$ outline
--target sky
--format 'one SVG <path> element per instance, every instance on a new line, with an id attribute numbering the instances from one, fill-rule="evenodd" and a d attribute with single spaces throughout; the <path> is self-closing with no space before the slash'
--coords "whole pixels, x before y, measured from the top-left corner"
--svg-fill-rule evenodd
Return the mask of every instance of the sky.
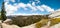
<path id="1" fill-rule="evenodd" d="M 3 0 L 0 0 L 0 11 L 1 9 L 1 8 Z"/>
<path id="2" fill-rule="evenodd" d="M 57 10 L 60 10 L 60 0 L 4 0 L 5 4 L 5 9 L 7 13 L 6 15 L 40 15 L 51 14 L 49 13 L 53 12 Z M 0 0 L 0 8 L 1 8 L 1 7 L 3 0 Z M 1 9 L 0 9 L 0 10 L 1 10 Z"/>

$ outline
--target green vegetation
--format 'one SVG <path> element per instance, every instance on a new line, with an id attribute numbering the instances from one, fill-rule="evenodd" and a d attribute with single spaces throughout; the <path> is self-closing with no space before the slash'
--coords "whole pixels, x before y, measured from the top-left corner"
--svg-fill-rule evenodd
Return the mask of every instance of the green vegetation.
<path id="1" fill-rule="evenodd" d="M 41 18 L 42 17 L 38 16 L 34 15 L 36 16 L 19 16 L 12 19 L 13 20 L 13 24 L 15 24 L 21 27 L 24 26 L 26 26 L 37 22 L 41 20 Z"/>
<path id="2" fill-rule="evenodd" d="M 1 20 L 4 20 L 2 21 L 6 20 L 6 13 L 5 9 L 4 2 L 3 1 L 2 6 L 1 10 L 2 8 L 1 13 Z"/>
<path id="3" fill-rule="evenodd" d="M 33 24 L 40 21 L 41 19 L 45 19 L 43 20 L 48 19 L 48 15 L 37 15 L 27 16 L 23 16 L 19 15 L 21 16 L 13 17 L 12 21 L 13 19 L 13 24 L 15 24 L 21 27 L 31 25 L 29 24 Z"/>
<path id="4" fill-rule="evenodd" d="M 1 11 L 0 13 L 0 20 L 1 18 Z"/>
<path id="5" fill-rule="evenodd" d="M 45 25 L 46 25 L 49 20 L 47 19 L 42 19 L 41 21 L 36 23 L 36 28 L 40 28 Z M 57 18 L 53 19 L 52 17 L 50 26 L 52 26 L 56 24 L 60 23 L 60 18 Z"/>
<path id="6" fill-rule="evenodd" d="M 36 23 L 36 28 L 39 28 L 47 24 L 48 20 L 49 19 L 42 19 L 42 20 Z"/>
<path id="7" fill-rule="evenodd" d="M 1 18 L 1 10 L 0 12 L 0 20 Z"/>
<path id="8" fill-rule="evenodd" d="M 51 26 L 52 26 L 56 24 L 60 23 L 60 18 L 54 18 L 56 19 L 52 19 L 51 22 Z"/>

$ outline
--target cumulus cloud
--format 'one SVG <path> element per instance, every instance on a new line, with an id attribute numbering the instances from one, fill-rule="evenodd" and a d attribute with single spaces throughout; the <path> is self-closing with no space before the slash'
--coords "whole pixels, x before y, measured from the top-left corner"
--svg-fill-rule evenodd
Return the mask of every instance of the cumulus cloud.
<path id="1" fill-rule="evenodd" d="M 9 1 L 15 2 L 15 0 L 11 0 Z"/>
<path id="2" fill-rule="evenodd" d="M 60 11 L 60 8 L 56 10 L 56 11 Z"/>
<path id="3" fill-rule="evenodd" d="M 42 8 L 49 12 L 53 11 L 55 10 L 50 7 L 45 5 L 41 5 Z"/>
<path id="4" fill-rule="evenodd" d="M 38 6 L 32 6 L 35 8 L 31 10 L 35 11 L 40 10 L 41 11 L 45 11 L 46 10 L 48 12 L 54 11 L 55 10 L 50 7 L 45 5 L 42 5 Z"/>
<path id="5" fill-rule="evenodd" d="M 5 8 L 8 16 L 9 15 L 15 15 L 17 14 L 15 14 L 13 13 L 17 11 L 18 11 L 19 8 L 23 8 L 25 10 L 29 9 L 25 7 L 29 7 L 33 13 L 34 10 L 35 11 L 40 10 L 41 11 L 45 11 L 46 10 L 48 12 L 54 11 L 55 10 L 50 7 L 46 5 L 42 5 L 38 6 L 35 5 L 35 2 L 32 2 L 32 4 L 28 3 L 27 4 L 21 3 L 17 3 L 19 4 L 15 3 L 13 5 L 9 4 L 8 5 L 9 1 L 15 2 L 15 0 L 5 0 Z M 19 14 L 22 15 L 27 15 L 25 14 L 19 13 L 18 14 L 16 15 L 19 15 Z M 28 15 L 32 15 L 34 14 L 27 14 Z M 38 1 L 39 0 L 37 0 L 37 1 Z M 39 13 L 37 13 L 37 14 L 38 14 Z M 35 13 L 36 14 L 35 12 L 34 15 Z"/>
<path id="6" fill-rule="evenodd" d="M 41 11 L 45 11 L 44 10 L 41 6 L 37 6 L 36 8 Z"/>
<path id="7" fill-rule="evenodd" d="M 5 1 L 5 7 L 7 14 L 5 15 L 10 15 L 15 14 L 13 13 L 19 9 L 17 8 L 21 8 L 21 7 L 25 9 L 26 10 L 25 6 L 26 7 L 27 6 L 23 3 L 18 3 L 20 4 L 15 3 L 14 5 L 9 4 L 9 0 Z M 13 2 L 14 0 L 11 1 Z"/>
<path id="8" fill-rule="evenodd" d="M 35 6 L 36 5 L 32 5 L 30 3 L 26 4 L 27 6 L 27 7 L 31 8 L 32 11 L 36 11 L 37 10 Z"/>
<path id="9" fill-rule="evenodd" d="M 17 11 L 18 8 L 17 7 L 10 4 L 9 5 L 7 1 L 5 4 L 5 8 L 7 13 L 8 16 L 8 14 L 12 14 L 16 11 Z"/>
<path id="10" fill-rule="evenodd" d="M 55 13 L 60 12 L 60 9 L 58 9 L 56 10 L 51 12 L 51 13 Z"/>
<path id="11" fill-rule="evenodd" d="M 33 13 L 29 14 L 23 13 L 17 13 L 15 14 L 9 14 L 12 15 L 18 15 L 16 16 L 21 15 L 25 16 L 32 15 L 42 15 L 44 14 Z M 7 16 L 9 16 L 8 14 Z"/>
<path id="12" fill-rule="evenodd" d="M 4 2 L 10 2 L 8 1 L 15 2 L 15 0 L 14 0 L 4 0 Z"/>
<path id="13" fill-rule="evenodd" d="M 35 6 L 35 2 L 32 2 L 32 5 Z"/>

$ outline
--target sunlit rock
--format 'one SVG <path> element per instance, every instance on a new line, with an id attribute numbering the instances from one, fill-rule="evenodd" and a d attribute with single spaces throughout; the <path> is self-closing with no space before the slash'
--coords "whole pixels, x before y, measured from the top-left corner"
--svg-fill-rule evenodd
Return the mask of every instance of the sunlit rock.
<path id="1" fill-rule="evenodd" d="M 12 24 L 12 20 L 11 19 L 7 19 L 2 23 L 2 27 L 5 28 L 21 28 L 19 26 L 15 25 Z"/>
<path id="2" fill-rule="evenodd" d="M 0 20 L 0 28 L 1 28 L 2 24 L 2 20 Z"/>
<path id="3" fill-rule="evenodd" d="M 60 23 L 57 24 L 50 27 L 51 28 L 60 28 Z"/>
<path id="4" fill-rule="evenodd" d="M 60 11 L 58 10 L 53 12 L 47 17 L 56 18 L 60 18 Z"/>
<path id="5" fill-rule="evenodd" d="M 27 26 L 21 27 L 24 28 L 36 28 L 35 24 L 32 24 Z"/>

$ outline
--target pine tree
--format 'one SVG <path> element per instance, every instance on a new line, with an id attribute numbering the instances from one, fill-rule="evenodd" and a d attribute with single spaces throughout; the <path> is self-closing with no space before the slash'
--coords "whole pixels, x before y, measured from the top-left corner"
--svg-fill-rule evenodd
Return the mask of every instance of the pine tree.
<path id="1" fill-rule="evenodd" d="M 1 11 L 0 13 L 0 20 L 1 18 Z"/>
<path id="2" fill-rule="evenodd" d="M 3 1 L 2 6 L 1 10 L 2 8 L 1 13 L 1 20 L 4 20 L 2 21 L 6 20 L 7 16 L 6 18 L 6 13 L 5 9 L 4 2 Z"/>

